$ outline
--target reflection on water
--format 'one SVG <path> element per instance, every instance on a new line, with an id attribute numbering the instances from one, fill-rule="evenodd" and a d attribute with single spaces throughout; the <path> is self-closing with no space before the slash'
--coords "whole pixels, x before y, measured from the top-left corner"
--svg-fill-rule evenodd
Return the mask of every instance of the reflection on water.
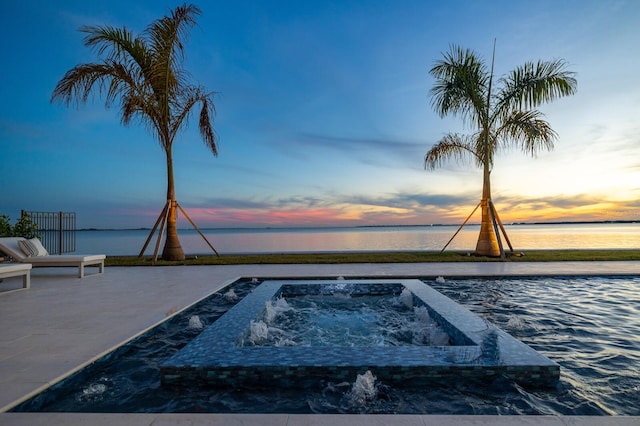
<path id="1" fill-rule="evenodd" d="M 216 229 L 203 231 L 207 238 L 220 253 L 273 253 L 298 252 L 367 251 L 441 250 L 457 230 L 456 226 L 412 226 L 406 227 L 311 228 L 287 229 L 283 228 L 239 229 Z M 515 250 L 540 249 L 555 249 L 640 248 L 640 223 L 624 224 L 573 224 L 551 225 L 513 225 L 505 227 Z M 119 230 L 115 231 L 78 231 L 77 236 L 77 253 L 90 253 L 99 252 L 111 255 L 135 255 L 139 253 L 148 235 L 149 230 Z M 196 231 L 184 228 L 179 234 L 183 248 L 187 254 L 211 253 L 210 249 Z M 473 224 L 463 228 L 447 248 L 451 250 L 474 250 L 480 228 Z M 153 253 L 155 238 L 147 249 L 146 254 Z"/>

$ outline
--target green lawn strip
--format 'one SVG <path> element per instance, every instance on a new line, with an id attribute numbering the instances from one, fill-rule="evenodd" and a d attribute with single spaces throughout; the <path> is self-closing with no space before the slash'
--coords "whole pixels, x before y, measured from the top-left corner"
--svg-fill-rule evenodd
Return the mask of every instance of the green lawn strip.
<path id="1" fill-rule="evenodd" d="M 190 255 L 183 261 L 167 261 L 159 260 L 154 263 L 149 255 L 141 258 L 134 256 L 108 256 L 105 263 L 108 266 L 141 266 L 162 265 L 226 265 L 249 264 L 328 264 L 351 263 L 410 263 L 433 262 L 538 262 L 561 261 L 623 261 L 640 260 L 640 249 L 614 250 L 536 250 L 518 251 L 504 259 L 474 256 L 471 252 L 449 251 L 442 253 L 435 251 L 387 252 L 352 252 L 330 253 L 279 253 L 257 254 L 223 254 L 218 257 L 214 255 Z"/>

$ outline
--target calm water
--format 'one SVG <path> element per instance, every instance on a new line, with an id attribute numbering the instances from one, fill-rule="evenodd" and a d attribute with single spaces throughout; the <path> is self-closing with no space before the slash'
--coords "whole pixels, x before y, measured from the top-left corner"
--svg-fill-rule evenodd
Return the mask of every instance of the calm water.
<path id="1" fill-rule="evenodd" d="M 68 382 L 18 407 L 18 411 L 117 412 L 342 413 L 396 413 L 518 415 L 640 415 L 640 277 L 541 277 L 512 279 L 454 279 L 440 283 L 424 278 L 426 282 L 561 365 L 561 376 L 556 386 L 549 388 L 528 388 L 512 383 L 479 384 L 462 382 L 435 384 L 429 388 L 412 389 L 410 381 L 402 390 L 375 381 L 373 397 L 361 398 L 356 391 L 357 379 L 350 383 L 326 383 L 314 390 L 263 389 L 253 390 L 174 389 L 161 387 L 159 380 L 159 365 L 193 339 L 202 330 L 189 326 L 195 314 L 206 327 L 233 305 L 228 299 L 219 294 L 181 314 L 112 356 L 89 367 Z M 246 295 L 257 283 L 245 282 L 234 290 L 239 297 Z"/>
<path id="2" fill-rule="evenodd" d="M 260 253 L 362 251 L 441 250 L 457 230 L 457 226 L 418 226 L 414 227 L 385 227 L 274 229 L 220 229 L 203 231 L 207 238 L 219 253 Z M 506 226 L 507 233 L 515 250 L 540 249 L 555 249 L 640 248 L 640 223 L 627 224 L 574 224 L 552 225 L 516 225 Z M 78 231 L 76 253 L 104 253 L 108 255 L 138 255 L 150 231 L 142 230 L 120 230 L 116 231 Z M 186 254 L 204 254 L 212 252 L 200 236 L 192 228 L 179 231 L 182 246 Z M 470 225 L 464 227 L 447 248 L 454 250 L 474 250 L 480 226 Z M 147 255 L 154 253 L 155 237 L 146 250 Z"/>

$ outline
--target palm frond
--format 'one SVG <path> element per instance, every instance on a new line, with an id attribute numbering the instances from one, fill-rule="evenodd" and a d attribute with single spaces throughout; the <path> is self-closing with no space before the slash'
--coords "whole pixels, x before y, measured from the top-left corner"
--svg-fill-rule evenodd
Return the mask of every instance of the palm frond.
<path id="1" fill-rule="evenodd" d="M 124 27 L 116 28 L 109 26 L 85 26 L 79 30 L 85 34 L 84 43 L 96 51 L 102 62 L 79 65 L 68 71 L 55 87 L 51 99 L 67 105 L 73 102 L 77 104 L 85 103 L 92 94 L 104 95 L 106 107 L 121 101 L 121 122 L 126 125 L 137 118 L 150 129 L 170 157 L 173 140 L 179 129 L 187 123 L 189 114 L 194 105 L 201 103 L 202 107 L 199 116 L 199 125 L 202 138 L 209 149 L 216 155 L 217 151 L 216 139 L 212 123 L 215 112 L 213 93 L 206 93 L 203 88 L 188 84 L 188 74 L 182 65 L 184 58 L 184 43 L 191 28 L 196 25 L 196 18 L 201 12 L 196 6 L 184 4 L 172 10 L 170 14 L 151 23 L 140 36 L 136 36 Z"/>
<path id="2" fill-rule="evenodd" d="M 544 115 L 539 110 L 530 110 L 528 111 L 516 111 L 512 113 L 497 132 L 502 142 L 502 147 L 506 148 L 508 144 L 514 144 L 519 147 L 524 153 L 535 157 L 540 150 L 552 150 L 554 146 L 554 142 L 557 137 L 556 132 L 552 129 L 547 121 L 543 119 Z"/>
<path id="3" fill-rule="evenodd" d="M 137 68 L 132 69 L 126 65 L 115 61 L 109 61 L 105 63 L 111 71 L 110 80 L 105 98 L 105 102 L 109 105 L 117 101 L 119 97 L 126 95 L 131 97 L 135 97 L 139 99 L 144 99 L 146 95 L 145 87 L 142 79 L 139 77 Z"/>
<path id="4" fill-rule="evenodd" d="M 215 106 L 212 100 L 213 93 L 211 96 L 204 96 L 202 99 L 202 105 L 199 117 L 199 128 L 201 136 L 206 145 L 216 157 L 218 154 L 217 139 L 212 122 L 215 115 Z"/>
<path id="5" fill-rule="evenodd" d="M 150 62 L 150 58 L 145 41 L 139 37 L 135 37 L 126 27 L 120 28 L 116 28 L 109 26 L 84 26 L 79 30 L 85 33 L 84 42 L 86 46 L 94 48 L 99 56 L 104 58 L 107 61 L 112 61 L 129 64 L 129 66 L 136 65 L 142 69 L 148 68 Z"/>
<path id="6" fill-rule="evenodd" d="M 121 56 L 127 51 L 126 46 L 131 46 L 134 42 L 134 35 L 124 27 L 122 28 L 117 28 L 110 26 L 82 26 L 79 31 L 85 33 L 84 42 L 86 46 L 94 48 L 99 56 L 106 56 L 112 59 L 121 59 Z"/>
<path id="7" fill-rule="evenodd" d="M 562 60 L 549 61 L 527 62 L 499 80 L 503 87 L 497 97 L 497 104 L 496 109 L 503 112 L 518 109 L 529 109 L 562 97 L 574 94 L 577 89 L 577 81 L 574 73 L 567 70 L 567 63 Z"/>
<path id="8" fill-rule="evenodd" d="M 448 133 L 426 153 L 424 160 L 424 167 L 431 170 L 435 169 L 451 159 L 458 162 L 462 162 L 466 160 L 473 159 L 476 164 L 481 164 L 481 158 L 477 150 L 477 137 L 471 136 Z"/>
<path id="9" fill-rule="evenodd" d="M 486 100 L 486 94 L 488 83 L 490 77 L 482 60 L 470 49 L 465 50 L 457 46 L 451 46 L 449 52 L 443 54 L 444 58 L 436 63 L 429 72 L 436 80 L 431 91 L 432 101 L 432 106 L 441 117 L 451 114 L 456 115 L 460 114 L 465 121 L 470 121 L 475 125 L 479 125 L 483 121 L 484 113 L 487 109 Z"/>
<path id="10" fill-rule="evenodd" d="M 217 146 L 217 138 L 213 126 L 213 119 L 215 115 L 215 106 L 213 100 L 214 92 L 206 93 L 202 87 L 190 86 L 184 87 L 180 97 L 181 101 L 180 109 L 175 110 L 180 112 L 173 119 L 171 132 L 174 133 L 178 131 L 180 127 L 188 125 L 187 121 L 192 110 L 196 105 L 201 104 L 201 109 L 199 115 L 198 125 L 202 139 L 205 144 L 212 152 L 216 157 L 218 153 Z"/>
<path id="11" fill-rule="evenodd" d="M 201 12 L 196 6 L 184 4 L 172 11 L 171 16 L 166 16 L 152 23 L 145 32 L 149 40 L 149 44 L 155 60 L 151 69 L 153 75 L 154 89 L 159 92 L 169 92 L 185 83 L 182 79 L 184 74 L 181 70 L 181 65 L 184 59 L 184 42 L 187 37 L 189 29 L 196 25 L 196 18 Z"/>
<path id="12" fill-rule="evenodd" d="M 109 65 L 101 63 L 91 63 L 79 65 L 66 72 L 62 79 L 57 84 L 52 94 L 51 101 L 58 101 L 66 105 L 68 105 L 74 102 L 78 105 L 86 102 L 96 86 L 99 93 L 103 91 L 109 81 L 113 76 L 113 70 Z M 110 104 L 107 100 L 107 106 Z"/>

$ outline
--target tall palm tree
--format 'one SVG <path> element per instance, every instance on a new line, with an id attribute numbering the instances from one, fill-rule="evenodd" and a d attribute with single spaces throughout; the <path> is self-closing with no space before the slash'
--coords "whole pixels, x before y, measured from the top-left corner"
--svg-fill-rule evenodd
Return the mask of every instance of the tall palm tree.
<path id="1" fill-rule="evenodd" d="M 51 100 L 58 101 L 68 106 L 73 100 L 77 105 L 85 103 L 94 89 L 104 96 L 106 108 L 119 100 L 121 108 L 121 121 L 126 126 L 135 118 L 150 129 L 166 153 L 167 181 L 167 202 L 165 208 L 167 228 L 162 258 L 168 260 L 181 260 L 185 258 L 177 233 L 177 205 L 175 193 L 172 148 L 177 132 L 187 124 L 191 109 L 200 106 L 198 123 L 201 136 L 206 146 L 217 156 L 217 143 L 212 123 L 215 112 L 213 99 L 215 92 L 209 92 L 201 86 L 190 84 L 187 80 L 188 75 L 183 67 L 184 55 L 184 42 L 190 29 L 196 25 L 196 17 L 202 13 L 196 6 L 185 4 L 174 9 L 166 16 L 151 23 L 141 35 L 135 35 L 124 27 L 116 28 L 109 26 L 85 26 L 79 30 L 85 34 L 84 45 L 95 49 L 100 58 L 99 62 L 78 65 L 68 71 L 55 87 Z"/>
<path id="2" fill-rule="evenodd" d="M 425 157 L 425 168 L 434 169 L 450 159 L 463 160 L 471 158 L 476 165 L 483 168 L 483 190 L 480 204 L 482 216 L 480 232 L 476 247 L 476 254 L 483 256 L 505 256 L 497 226 L 500 222 L 491 198 L 490 176 L 496 152 L 514 145 L 533 157 L 542 149 L 551 150 L 557 136 L 541 112 L 535 109 L 539 104 L 576 93 L 577 83 L 573 72 L 567 71 L 567 63 L 562 60 L 528 62 L 499 79 L 497 89 L 493 93 L 493 59 L 490 70 L 476 52 L 453 45 L 431 69 L 430 73 L 436 80 L 431 92 L 432 105 L 441 117 L 451 114 L 461 116 L 464 122 L 474 129 L 474 133 L 467 135 L 448 133 L 428 151 Z"/>

